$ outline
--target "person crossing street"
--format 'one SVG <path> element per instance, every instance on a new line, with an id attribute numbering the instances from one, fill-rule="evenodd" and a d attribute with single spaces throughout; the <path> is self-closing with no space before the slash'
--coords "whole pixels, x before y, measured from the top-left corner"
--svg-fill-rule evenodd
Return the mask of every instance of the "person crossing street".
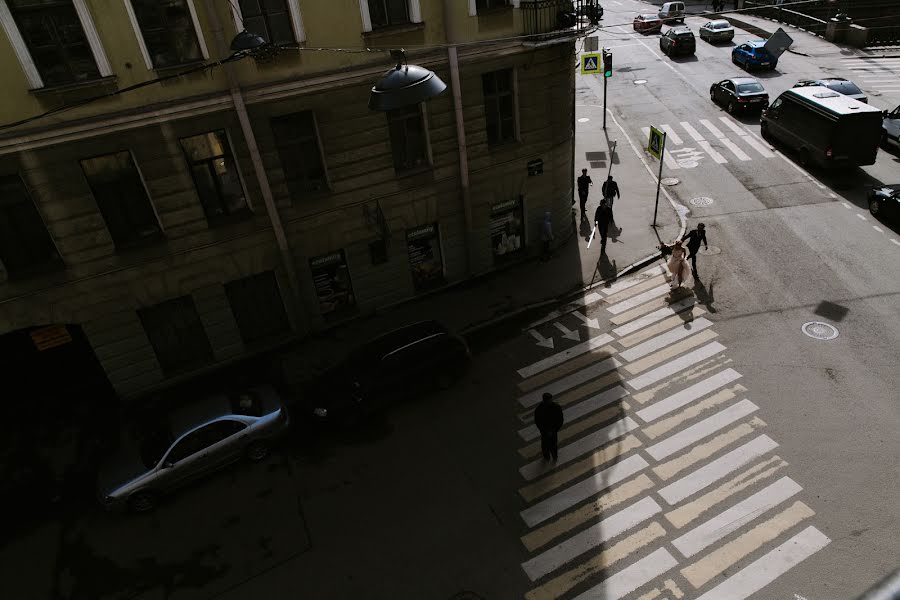
<path id="1" fill-rule="evenodd" d="M 545 460 L 557 460 L 558 452 L 558 432 L 564 422 L 564 416 L 561 407 L 553 401 L 552 393 L 546 392 L 542 394 L 542 400 L 534 410 L 534 422 L 541 435 L 541 444 L 542 454 Z"/>
<path id="2" fill-rule="evenodd" d="M 697 272 L 696 259 L 701 243 L 708 249 L 705 231 L 705 227 L 704 223 L 699 223 L 696 228 L 681 238 L 682 242 L 686 241 L 686 247 L 690 253 L 689 258 L 691 262 L 691 268 L 694 279 L 700 280 Z"/>

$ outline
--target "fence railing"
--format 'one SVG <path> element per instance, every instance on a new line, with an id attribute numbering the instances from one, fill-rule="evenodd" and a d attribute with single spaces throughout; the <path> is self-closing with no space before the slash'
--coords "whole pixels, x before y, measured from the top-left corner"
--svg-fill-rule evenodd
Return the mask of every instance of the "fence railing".
<path id="1" fill-rule="evenodd" d="M 900 44 L 900 25 L 895 26 L 887 26 L 873 27 L 868 29 L 867 46 L 889 45 Z"/>
<path id="2" fill-rule="evenodd" d="M 599 0 L 521 0 L 519 7 L 522 12 L 524 34 L 537 40 L 558 37 L 575 36 L 598 23 Z"/>
<path id="3" fill-rule="evenodd" d="M 778 5 L 762 4 L 747 2 L 744 7 L 755 9 L 747 13 L 755 16 L 764 17 L 779 21 L 783 23 L 797 27 L 813 33 L 817 35 L 824 36 L 827 28 L 827 21 L 796 11 L 785 8 Z"/>

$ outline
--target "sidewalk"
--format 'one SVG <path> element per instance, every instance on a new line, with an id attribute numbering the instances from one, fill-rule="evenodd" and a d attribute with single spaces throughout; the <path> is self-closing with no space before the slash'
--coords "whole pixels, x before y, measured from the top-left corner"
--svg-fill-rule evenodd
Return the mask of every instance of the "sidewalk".
<path id="1" fill-rule="evenodd" d="M 622 197 L 614 202 L 614 216 L 622 234 L 608 240 L 607 255 L 601 261 L 599 233 L 589 249 L 585 248 L 591 231 L 586 224 L 579 225 L 577 198 L 573 208 L 573 222 L 554 223 L 558 246 L 549 262 L 533 258 L 499 272 L 457 284 L 448 289 L 352 321 L 306 339 L 282 354 L 281 369 L 289 384 L 304 381 L 340 359 L 350 349 L 386 331 L 418 320 L 436 319 L 454 331 L 471 333 L 524 313 L 560 302 L 583 291 L 590 285 L 596 286 L 632 271 L 659 257 L 657 249 L 659 238 L 670 241 L 683 234 L 684 226 L 664 192 L 660 196 L 656 231 L 651 227 L 656 193 L 655 174 L 642 163 L 639 154 L 651 165 L 656 163 L 640 146 L 645 142 L 628 139 L 612 118 L 608 119 L 606 134 L 602 128 L 602 96 L 591 90 L 579 76 L 576 93 L 576 118 L 577 124 L 574 180 L 587 167 L 594 183 L 586 209 L 591 221 L 601 196 L 600 189 L 609 168 L 609 140 L 617 140 L 617 150 L 612 160 L 612 174 L 620 185 Z"/>

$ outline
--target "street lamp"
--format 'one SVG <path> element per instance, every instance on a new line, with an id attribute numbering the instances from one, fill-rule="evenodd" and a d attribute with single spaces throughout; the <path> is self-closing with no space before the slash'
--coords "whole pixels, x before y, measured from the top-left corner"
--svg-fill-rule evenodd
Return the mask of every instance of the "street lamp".
<path id="1" fill-rule="evenodd" d="M 390 51 L 392 56 L 396 61 L 396 66 L 388 71 L 372 88 L 368 105 L 371 110 L 388 111 L 403 107 L 417 104 L 436 96 L 443 92 L 448 87 L 434 72 L 419 66 L 406 64 L 405 50 L 399 49 Z"/>
<path id="2" fill-rule="evenodd" d="M 266 40 L 260 36 L 249 32 L 245 28 L 235 36 L 231 42 L 230 47 L 232 51 L 239 52 L 253 50 L 258 48 L 267 44 Z"/>

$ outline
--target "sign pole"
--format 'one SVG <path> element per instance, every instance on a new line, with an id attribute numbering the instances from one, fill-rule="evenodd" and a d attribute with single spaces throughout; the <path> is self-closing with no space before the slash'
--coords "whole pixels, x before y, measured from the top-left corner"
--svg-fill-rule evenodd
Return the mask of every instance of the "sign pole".
<path id="1" fill-rule="evenodd" d="M 603 119 L 603 130 L 605 131 L 607 127 L 606 125 L 607 117 L 607 92 L 608 78 L 604 75 L 603 79 L 604 81 L 603 92 L 604 90 Z"/>
<path id="2" fill-rule="evenodd" d="M 659 198 L 661 182 L 661 178 L 663 161 L 663 154 L 665 150 L 665 146 L 667 134 L 664 130 L 662 133 L 662 142 L 659 155 L 659 167 L 657 187 L 653 221 L 652 227 L 656 227 Z"/>

